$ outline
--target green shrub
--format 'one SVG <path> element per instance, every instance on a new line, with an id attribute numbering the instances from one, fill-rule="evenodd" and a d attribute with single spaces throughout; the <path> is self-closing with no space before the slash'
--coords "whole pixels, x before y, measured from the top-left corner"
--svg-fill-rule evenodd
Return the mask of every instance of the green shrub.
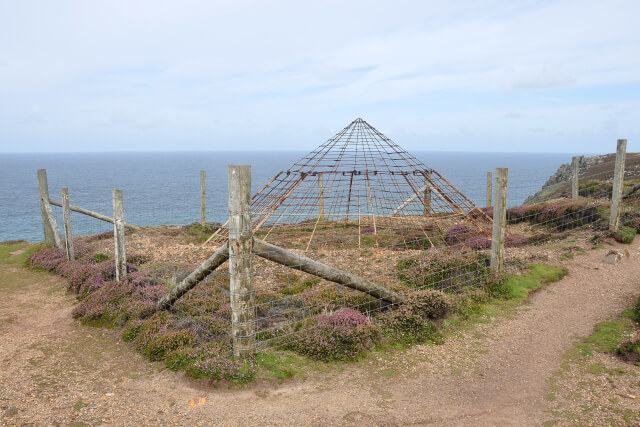
<path id="1" fill-rule="evenodd" d="M 434 323 L 404 307 L 402 307 L 396 310 L 386 313 L 380 318 L 385 334 L 395 340 L 401 341 L 406 344 L 421 343 L 431 341 L 438 344 L 443 342 L 442 336 Z"/>
<path id="2" fill-rule="evenodd" d="M 196 359 L 197 351 L 191 347 L 186 347 L 182 346 L 170 352 L 166 355 L 165 362 L 166 366 L 169 370 L 176 371 L 186 369 L 193 364 Z"/>
<path id="3" fill-rule="evenodd" d="M 122 335 L 122 339 L 126 342 L 133 342 L 137 337 L 140 331 L 140 329 L 144 323 L 144 321 L 139 319 L 133 319 L 128 321 L 123 330 Z"/>
<path id="4" fill-rule="evenodd" d="M 299 277 L 295 275 L 298 279 L 297 281 L 283 282 L 289 285 L 289 286 L 280 289 L 280 293 L 284 295 L 294 295 L 312 287 L 320 282 L 320 278 L 314 278 L 306 280 L 300 283 Z"/>
<path id="5" fill-rule="evenodd" d="M 194 352 L 192 361 L 187 360 L 192 356 L 188 354 L 184 356 L 188 359 L 182 359 L 182 362 L 186 363 L 187 374 L 194 378 L 208 378 L 214 381 L 222 379 L 237 382 L 246 382 L 251 380 L 255 376 L 256 370 L 256 366 L 255 359 L 243 360 L 235 359 L 230 353 L 230 348 L 218 343 L 211 343 Z M 176 354 L 171 357 L 172 361 L 180 360 L 180 356 Z"/>
<path id="6" fill-rule="evenodd" d="M 440 290 L 450 290 L 457 291 L 466 287 L 483 286 L 486 282 L 490 272 L 488 267 L 489 259 L 486 255 L 477 253 L 462 255 L 442 251 L 425 257 L 401 260 L 397 267 L 399 280 L 408 286 L 418 288 L 428 288 Z"/>
<path id="7" fill-rule="evenodd" d="M 483 312 L 485 303 L 489 302 L 491 298 L 501 298 L 509 294 L 504 285 L 504 281 L 498 281 L 496 282 L 491 282 L 484 288 L 478 288 L 468 289 L 464 292 L 453 296 L 452 309 L 452 313 L 463 320 L 471 319 L 477 316 Z"/>
<path id="8" fill-rule="evenodd" d="M 138 266 L 146 263 L 149 262 L 149 259 L 143 255 L 139 254 L 130 254 L 132 255 L 127 255 L 126 259 L 127 263 L 130 263 Z"/>
<path id="9" fill-rule="evenodd" d="M 147 285 L 148 278 L 136 273 L 127 275 L 127 279 L 119 282 L 105 282 L 98 288 L 87 293 L 86 298 L 73 309 L 73 316 L 87 323 L 93 323 L 110 324 L 114 326 L 121 326 L 126 324 L 129 319 L 140 318 L 150 315 L 155 311 L 156 301 L 166 293 L 166 289 L 159 285 Z"/>
<path id="10" fill-rule="evenodd" d="M 368 317 L 353 309 L 343 309 L 331 314 L 318 316 L 316 323 L 301 331 L 298 337 L 286 345 L 291 349 L 314 359 L 326 361 L 335 360 L 352 360 L 373 348 L 374 344 L 380 340 L 381 332 L 378 326 L 372 323 Z"/>
<path id="11" fill-rule="evenodd" d="M 607 182 L 592 180 L 579 184 L 579 195 L 587 197 L 595 197 L 604 198 L 602 197 L 610 198 L 612 193 L 613 186 L 612 182 Z"/>
<path id="12" fill-rule="evenodd" d="M 212 234 L 220 228 L 220 223 L 206 223 L 204 226 L 199 223 L 193 223 L 188 225 L 183 228 L 187 235 L 193 236 L 197 241 L 202 242 L 206 241 Z"/>
<path id="13" fill-rule="evenodd" d="M 640 299 L 639 297 L 636 303 L 632 308 L 631 311 L 631 319 L 635 321 L 636 323 L 640 323 Z"/>
<path id="14" fill-rule="evenodd" d="M 155 337 L 159 333 L 164 330 L 167 330 L 171 322 L 170 314 L 166 311 L 159 311 L 146 320 L 144 322 L 139 328 L 136 340 L 136 348 L 143 351 Z"/>
<path id="15" fill-rule="evenodd" d="M 453 306 L 451 299 L 443 292 L 431 289 L 425 289 L 413 292 L 407 296 L 405 303 L 395 310 L 384 314 L 381 319 L 386 335 L 407 344 L 429 341 L 441 343 L 442 337 L 432 319 L 440 319 L 450 312 Z"/>
<path id="16" fill-rule="evenodd" d="M 143 352 L 150 360 L 155 361 L 163 360 L 166 354 L 179 348 L 189 346 L 194 342 L 196 337 L 194 336 L 193 332 L 187 329 L 182 329 L 184 330 L 172 331 L 158 334 L 147 344 L 143 351 Z"/>
<path id="17" fill-rule="evenodd" d="M 90 262 L 94 264 L 98 264 L 105 261 L 109 260 L 110 258 L 108 255 L 100 253 L 98 253 L 89 259 Z"/>
<path id="18" fill-rule="evenodd" d="M 327 285 L 329 286 L 314 286 L 305 290 L 296 296 L 300 296 L 301 305 L 309 309 L 311 313 L 315 314 L 319 313 L 326 308 L 332 309 L 338 307 L 351 307 L 357 310 L 365 313 L 369 311 L 380 309 L 384 305 L 382 301 L 373 297 L 366 293 L 352 290 L 342 286 Z M 290 300 L 291 304 L 295 300 Z"/>
<path id="19" fill-rule="evenodd" d="M 631 362 L 636 363 L 640 362 L 640 340 L 630 340 L 624 342 L 617 347 L 615 351 L 622 359 Z"/>
<path id="20" fill-rule="evenodd" d="M 444 317 L 451 310 L 452 304 L 450 299 L 446 294 L 441 291 L 430 289 L 423 289 L 425 290 L 414 291 L 407 296 L 403 309 L 407 310 L 416 315 L 424 319 L 438 319 Z"/>
<path id="21" fill-rule="evenodd" d="M 578 227 L 595 222 L 601 217 L 598 207 L 583 200 L 577 201 L 555 201 L 538 203 L 538 204 L 518 206 L 510 208 L 507 212 L 507 218 L 509 223 L 514 224 L 527 221 L 532 224 L 541 224 L 556 230 L 561 231 Z"/>

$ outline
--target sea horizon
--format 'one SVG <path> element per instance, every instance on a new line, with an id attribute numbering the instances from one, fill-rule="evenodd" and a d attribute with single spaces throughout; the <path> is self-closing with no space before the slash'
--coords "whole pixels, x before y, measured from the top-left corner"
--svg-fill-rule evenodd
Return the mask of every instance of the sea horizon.
<path id="1" fill-rule="evenodd" d="M 43 235 L 37 185 L 36 170 L 47 169 L 50 197 L 60 201 L 60 187 L 68 187 L 72 204 L 110 215 L 112 210 L 111 189 L 120 188 L 124 191 L 125 220 L 141 226 L 172 225 L 184 225 L 199 221 L 200 170 L 207 172 L 207 220 L 224 223 L 227 213 L 227 164 L 248 164 L 252 166 L 252 192 L 256 191 L 282 170 L 286 170 L 310 150 L 218 150 L 186 151 L 138 151 L 19 153 L 0 153 L 0 241 L 13 240 L 42 241 Z M 570 162 L 573 153 L 487 152 L 412 150 L 412 154 L 427 166 L 436 170 L 479 206 L 483 206 L 486 190 L 486 173 L 498 167 L 508 167 L 510 175 L 508 205 L 514 206 L 522 203 L 526 197 L 538 191 L 561 164 Z M 93 234 L 110 230 L 109 224 L 74 213 L 73 218 L 74 235 Z M 62 224 L 60 208 L 54 207 L 58 222 Z"/>

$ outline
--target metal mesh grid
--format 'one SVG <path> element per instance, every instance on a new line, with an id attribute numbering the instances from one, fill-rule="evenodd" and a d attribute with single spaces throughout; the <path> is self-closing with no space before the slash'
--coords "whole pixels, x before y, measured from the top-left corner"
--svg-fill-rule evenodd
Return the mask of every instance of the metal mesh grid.
<path id="1" fill-rule="evenodd" d="M 324 144 L 275 177 L 254 195 L 251 208 L 253 233 L 255 237 L 351 274 L 403 296 L 421 289 L 430 288 L 455 293 L 485 284 L 488 276 L 488 243 L 491 229 L 491 210 L 478 208 L 436 171 L 426 166 L 359 118 Z M 315 316 L 350 307 L 372 315 L 397 304 L 366 291 L 352 289 L 355 282 L 335 283 L 304 271 L 303 263 L 284 266 L 260 258 L 266 251 L 255 251 L 253 259 L 253 305 L 247 308 L 255 313 L 255 335 L 259 348 L 282 345 L 296 339 L 297 333 L 313 327 Z M 512 207 L 507 218 L 510 227 L 525 222 L 529 236 L 525 242 L 517 242 L 518 229 L 507 228 L 507 248 L 524 244 L 537 244 L 562 237 L 561 232 L 580 227 L 589 227 L 597 231 L 606 228 L 605 221 L 598 222 L 608 207 L 610 195 L 610 177 L 616 156 L 605 156 L 595 169 L 579 175 L 581 201 L 571 200 L 571 177 L 549 184 L 532 170 L 512 170 L 509 191 L 532 194 L 545 187 L 534 201 L 540 208 L 517 214 L 520 206 Z M 200 340 L 229 342 L 231 329 L 229 272 L 225 264 L 178 300 L 171 308 L 179 326 L 197 331 Z M 155 273 L 172 286 L 176 284 L 214 248 L 227 240 L 228 227 L 223 223 L 205 248 L 188 242 L 179 249 L 192 251 L 194 255 L 188 262 L 165 265 Z M 623 217 L 637 214 L 637 191 L 622 208 Z M 164 200 L 131 215 L 153 212 L 152 217 L 162 217 Z M 213 210 L 213 218 L 221 222 L 228 212 L 221 205 Z M 163 236 L 168 251 L 176 243 L 168 229 Z M 632 170 L 624 175 L 629 181 L 625 189 L 630 189 L 637 177 Z M 127 255 L 135 251 L 135 239 L 127 239 Z M 187 205 L 195 205 L 196 191 L 192 189 Z M 130 218 L 125 197 L 125 220 Z M 197 210 L 193 209 L 192 219 L 197 220 Z M 112 237 L 103 242 L 112 247 Z"/>
<path id="2" fill-rule="evenodd" d="M 484 215 L 473 203 L 436 171 L 426 166 L 362 119 L 357 119 L 325 143 L 295 163 L 289 170 L 280 172 L 253 197 L 251 209 L 254 232 L 267 239 L 278 229 L 293 227 L 312 228 L 305 245 L 307 249 L 327 239 L 317 234 L 320 225 L 343 223 L 349 228 L 372 228 L 377 247 L 392 245 L 384 241 L 377 229 L 411 227 L 418 228 L 428 237 L 433 228 L 444 232 L 447 221 L 464 221 L 478 229 L 482 234 L 489 235 L 487 226 L 475 218 Z M 211 240 L 217 245 L 225 241 L 227 232 L 226 225 Z"/>

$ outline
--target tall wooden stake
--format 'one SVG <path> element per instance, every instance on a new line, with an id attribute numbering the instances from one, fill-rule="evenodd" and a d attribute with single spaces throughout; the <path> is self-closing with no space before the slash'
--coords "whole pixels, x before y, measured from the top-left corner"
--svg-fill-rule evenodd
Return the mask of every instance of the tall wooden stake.
<path id="1" fill-rule="evenodd" d="M 229 265 L 233 354 L 238 357 L 246 357 L 255 354 L 255 312 L 254 295 L 252 281 L 252 257 L 253 245 L 252 226 L 250 210 L 251 196 L 251 167 L 243 165 L 228 165 L 229 195 L 229 237 L 228 241 L 229 251 Z"/>
<path id="2" fill-rule="evenodd" d="M 358 247 L 360 250 L 361 246 L 361 218 L 360 201 L 360 197 L 358 193 L 358 199 L 357 197 L 358 203 Z"/>
<path id="3" fill-rule="evenodd" d="M 202 170 L 200 174 L 200 203 L 200 222 L 202 226 L 206 226 L 206 171 Z"/>
<path id="4" fill-rule="evenodd" d="M 572 171 L 572 200 L 578 200 L 579 196 L 579 167 L 580 161 L 583 156 L 573 156 L 571 165 Z"/>
<path id="5" fill-rule="evenodd" d="M 61 198 L 63 214 L 63 218 L 65 234 L 65 247 L 68 261 L 74 261 L 75 259 L 73 240 L 71 220 L 70 210 L 69 195 L 68 188 L 64 186 L 61 190 Z"/>
<path id="6" fill-rule="evenodd" d="M 378 247 L 378 238 L 376 220 L 374 205 L 370 181 L 369 178 L 369 174 L 367 170 L 365 177 L 366 175 L 366 179 L 369 193 L 369 198 L 370 202 L 374 233 L 375 239 L 375 245 L 377 249 Z"/>
<path id="7" fill-rule="evenodd" d="M 426 216 L 430 214 L 431 210 L 431 172 L 426 172 L 425 177 L 424 194 L 423 192 L 424 201 L 423 199 L 424 207 L 424 215 Z"/>
<path id="8" fill-rule="evenodd" d="M 124 211 L 123 208 L 123 197 L 122 190 L 118 189 L 112 189 L 113 203 L 114 227 L 115 256 L 116 270 L 116 281 L 122 281 L 126 276 L 126 264 L 125 241 Z"/>
<path id="9" fill-rule="evenodd" d="M 492 172 L 487 172 L 486 183 L 486 205 L 484 206 L 488 207 L 492 206 Z"/>
<path id="10" fill-rule="evenodd" d="M 619 222 L 619 207 L 622 195 L 623 186 L 627 139 L 619 139 L 617 142 L 617 149 L 615 166 L 613 187 L 611 203 L 611 208 L 609 228 L 610 231 L 614 232 L 618 230 Z"/>
<path id="11" fill-rule="evenodd" d="M 504 271 L 504 246 L 506 222 L 506 212 L 507 192 L 508 172 L 508 168 L 497 168 L 495 174 L 495 193 L 491 253 L 491 268 L 499 274 Z"/>
<path id="12" fill-rule="evenodd" d="M 39 195 L 41 210 L 45 245 L 61 247 L 61 242 L 56 242 L 56 236 L 55 229 L 57 229 L 57 224 L 54 217 L 49 214 L 48 210 L 51 210 L 49 203 L 48 183 L 46 169 L 40 169 L 37 171 Z M 51 222 L 51 218 L 53 218 L 53 223 Z"/>
<path id="13" fill-rule="evenodd" d="M 323 176 L 322 172 L 317 174 L 318 178 L 318 195 L 319 201 L 318 199 L 319 205 L 319 219 L 324 219 L 325 211 L 324 187 L 323 182 Z"/>

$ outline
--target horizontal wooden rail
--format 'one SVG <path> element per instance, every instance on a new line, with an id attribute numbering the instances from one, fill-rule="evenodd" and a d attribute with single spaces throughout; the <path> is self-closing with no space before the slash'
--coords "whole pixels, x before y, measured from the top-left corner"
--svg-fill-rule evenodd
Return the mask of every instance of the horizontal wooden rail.
<path id="1" fill-rule="evenodd" d="M 100 220 L 114 224 L 114 219 L 111 217 L 89 210 L 73 205 L 69 205 L 69 210 L 77 212 L 89 216 L 93 217 Z M 141 230 L 142 228 L 136 225 L 124 222 L 125 227 L 137 230 Z M 49 203 L 58 207 L 62 207 L 62 203 L 53 199 L 49 198 Z"/>

